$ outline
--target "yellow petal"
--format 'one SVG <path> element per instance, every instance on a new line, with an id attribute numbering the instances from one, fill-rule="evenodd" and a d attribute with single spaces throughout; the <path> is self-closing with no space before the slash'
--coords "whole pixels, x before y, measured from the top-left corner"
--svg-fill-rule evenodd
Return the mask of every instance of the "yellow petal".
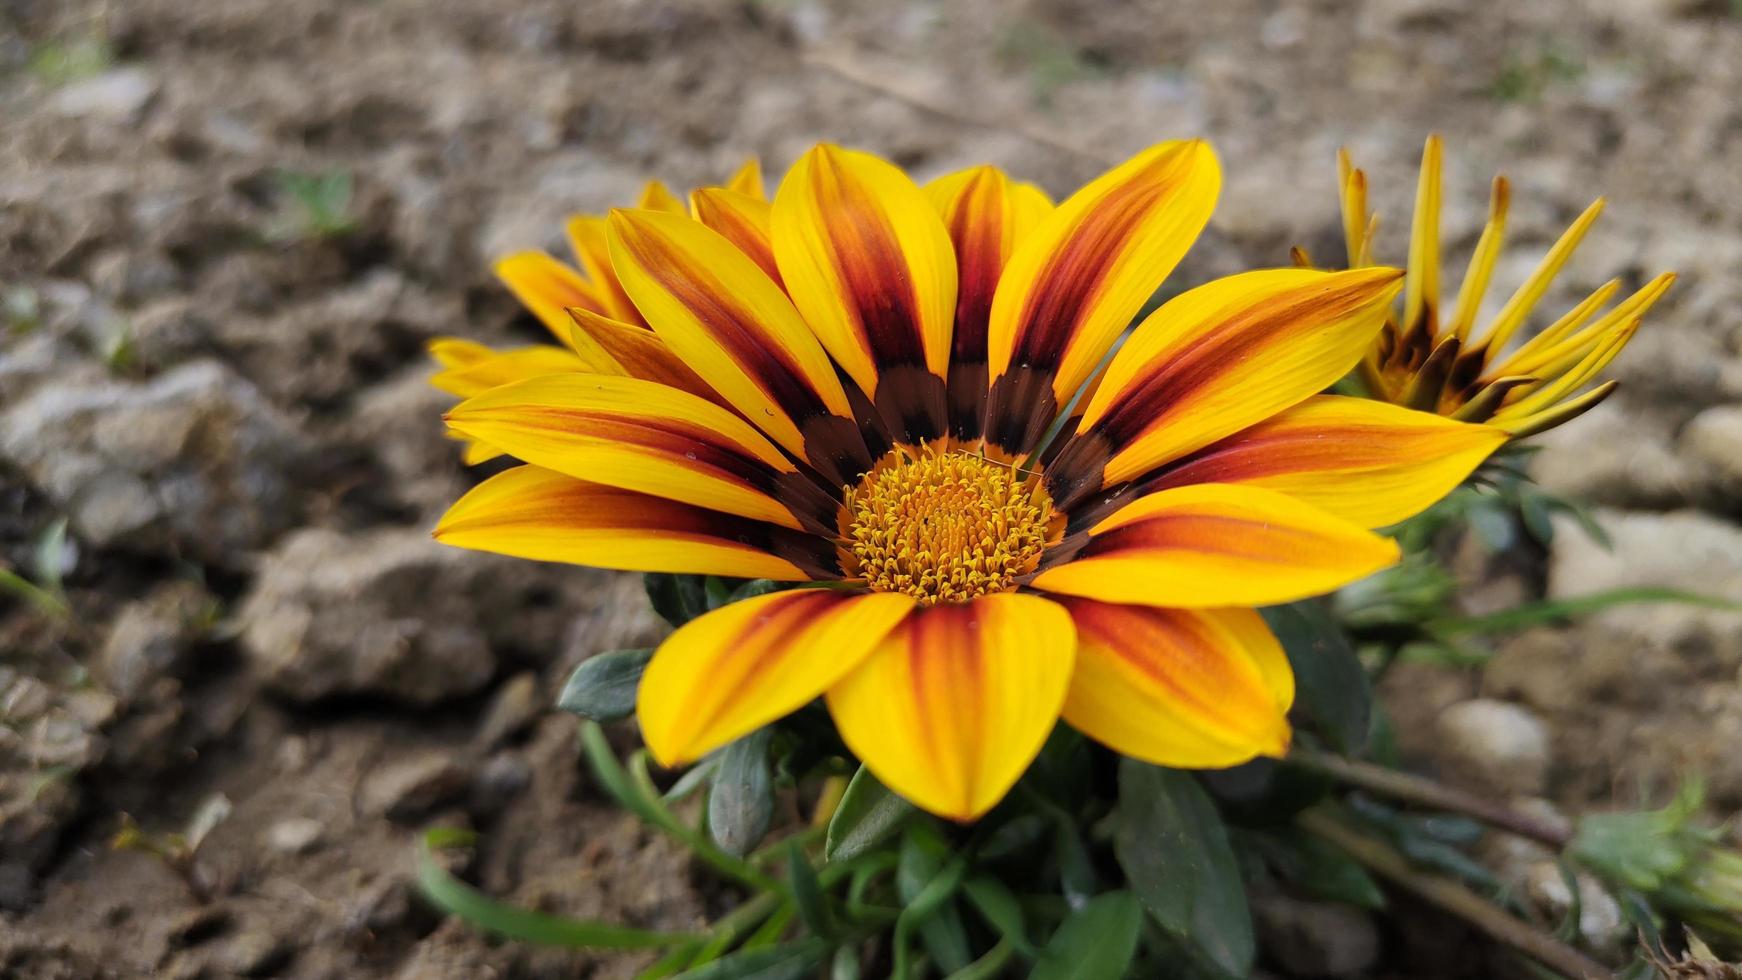
<path id="1" fill-rule="evenodd" d="M 429 380 L 434 387 L 462 398 L 468 398 L 505 384 L 553 374 L 581 372 L 589 366 L 569 349 L 545 345 L 494 352 L 484 347 L 482 354 L 469 361 L 436 373 Z"/>
<path id="2" fill-rule="evenodd" d="M 735 602 L 698 618 L 675 631 L 657 650 L 640 682 L 637 712 L 643 736 L 655 759 L 668 766 L 691 761 L 805 705 L 855 668 L 914 605 L 913 598 L 893 593 L 853 594 L 821 589 L 799 589 Z"/>
<path id="3" fill-rule="evenodd" d="M 1073 727 L 1122 754 L 1158 765 L 1180 768 L 1226 768 L 1262 755 L 1280 757 L 1286 753 L 1291 737 L 1286 715 L 1293 698 L 1293 674 L 1282 649 L 1257 612 L 1247 609 L 1178 610 L 1069 599 L 1063 601 L 1077 628 L 1077 663 L 1062 715 Z"/>
<path id="4" fill-rule="evenodd" d="M 723 405 L 725 401 L 685 364 L 650 330 L 582 310 L 570 310 L 574 321 L 571 332 L 571 344 L 592 373 L 615 374 L 652 381 L 688 392 Z"/>
<path id="5" fill-rule="evenodd" d="M 1197 484 L 1158 491 L 1127 505 L 1091 529 L 1086 544 L 1066 561 L 1042 570 L 1031 584 L 1037 589 L 1116 602 L 1182 608 L 1272 605 L 1326 593 L 1397 562 L 1400 552 L 1394 542 L 1283 494 L 1250 486 Z"/>
<path id="6" fill-rule="evenodd" d="M 750 156 L 728 180 L 724 186 L 727 190 L 763 201 L 767 200 L 762 169 L 759 159 L 755 156 Z"/>
<path id="7" fill-rule="evenodd" d="M 543 252 L 529 251 L 513 254 L 496 261 L 494 272 L 525 307 L 537 317 L 562 344 L 567 342 L 570 319 L 566 309 L 576 307 L 602 312 L 604 308 L 595 288 L 575 270 Z"/>
<path id="8" fill-rule="evenodd" d="M 988 355 L 992 383 L 987 432 L 992 441 L 1013 453 L 1028 452 L 1079 387 L 1087 380 L 1116 339 L 1177 264 L 1208 221 L 1220 188 L 1220 166 L 1208 144 L 1198 140 L 1157 144 L 1089 184 L 1061 204 L 1018 244 L 1005 269 L 990 310 Z"/>
<path id="9" fill-rule="evenodd" d="M 941 177 L 926 185 L 925 191 L 944 220 L 955 249 L 959 282 L 948 381 L 951 433 L 957 440 L 977 440 L 983 428 L 988 386 L 987 329 L 993 297 L 1002 272 L 1018 241 L 1028 236 L 1053 207 L 1043 193 L 1031 185 L 1016 183 L 995 167 L 980 166 Z"/>
<path id="10" fill-rule="evenodd" d="M 1058 604 L 1039 596 L 1005 593 L 983 596 L 965 604 L 932 606 L 915 610 L 859 668 L 829 689 L 827 700 L 843 739 L 883 783 L 910 801 L 940 816 L 965 822 L 994 807 L 1026 769 L 1053 728 L 1071 677 L 1075 640 L 1070 618 Z"/>
<path id="11" fill-rule="evenodd" d="M 1331 385 L 1356 365 L 1383 324 L 1402 275 L 1393 268 L 1366 268 L 1335 273 L 1301 269 L 1261 270 L 1220 279 L 1175 297 L 1143 321 L 1114 356 L 1071 441 L 1048 467 L 1049 486 L 1058 505 L 1066 508 L 1104 485 L 1134 479 L 1159 465 L 1260 421 Z"/>
<path id="12" fill-rule="evenodd" d="M 815 537 L 669 500 L 592 483 L 533 466 L 520 466 L 491 477 L 458 500 L 441 519 L 433 535 L 444 544 L 524 558 L 634 571 L 716 575 L 794 581 L 828 573 L 832 547 Z"/>
<path id="13" fill-rule="evenodd" d="M 847 398 L 833 364 L 783 292 L 753 262 L 718 233 L 687 217 L 644 211 L 614 211 L 609 226 L 615 267 L 629 292 L 661 340 L 731 405 L 794 455 L 810 460 L 831 482 L 844 483 L 870 464 Z"/>
<path id="14" fill-rule="evenodd" d="M 957 274 L 954 251 L 942 220 L 920 189 L 898 168 L 871 155 L 824 144 L 812 149 L 791 168 L 776 194 L 772 216 L 775 254 L 789 295 L 825 348 L 871 399 L 898 440 L 915 443 L 943 435 L 947 426 L 944 390 L 956 302 Z"/>
<path id="15" fill-rule="evenodd" d="M 637 203 L 637 209 L 657 211 L 678 214 L 686 213 L 683 202 L 660 181 L 656 179 L 647 182 Z"/>
<path id="16" fill-rule="evenodd" d="M 574 215 L 565 222 L 565 231 L 571 246 L 599 298 L 599 312 L 610 318 L 640 326 L 644 325 L 641 315 L 621 285 L 611 264 L 605 218 L 597 215 Z"/>
<path id="17" fill-rule="evenodd" d="M 456 406 L 447 418 L 452 429 L 530 463 L 582 479 L 795 528 L 801 526 L 792 509 L 805 510 L 796 494 L 805 484 L 793 465 L 743 420 L 719 406 L 682 391 L 639 379 L 589 374 L 546 376 L 495 388 Z"/>
<path id="18" fill-rule="evenodd" d="M 1419 513 L 1452 491 L 1507 438 L 1489 426 L 1466 424 L 1368 399 L 1332 396 L 1316 396 L 1167 467 L 1141 484 L 1141 493 L 1199 483 L 1243 484 L 1280 492 L 1365 528 L 1391 525 Z"/>
<path id="19" fill-rule="evenodd" d="M 701 188 L 691 194 L 691 208 L 695 219 L 718 233 L 756 263 L 778 286 L 782 282 L 773 251 L 771 232 L 771 206 L 765 200 L 721 188 Z"/>

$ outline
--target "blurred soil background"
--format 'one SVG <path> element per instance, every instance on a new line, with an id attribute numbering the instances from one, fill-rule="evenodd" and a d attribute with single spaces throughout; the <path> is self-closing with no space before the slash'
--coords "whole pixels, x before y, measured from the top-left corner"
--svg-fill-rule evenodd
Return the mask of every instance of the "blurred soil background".
<path id="1" fill-rule="evenodd" d="M 563 215 L 632 203 L 645 176 L 682 188 L 721 179 L 750 153 L 778 172 L 818 138 L 880 151 L 923 177 L 994 161 L 1061 194 L 1153 140 L 1202 134 L 1219 148 L 1227 178 L 1217 217 L 1173 284 L 1285 261 L 1291 244 L 1341 262 L 1333 153 L 1345 143 L 1371 175 L 1390 260 L 1401 261 L 1422 137 L 1447 135 L 1446 247 L 1459 263 L 1474 243 L 1494 171 L 1514 179 L 1511 243 L 1495 292 L 1503 299 L 1569 221 L 1599 193 L 1611 204 L 1536 323 L 1540 327 L 1611 275 L 1631 286 L 1666 268 L 1683 277 L 1613 370 L 1624 390 L 1594 413 L 1548 437 L 1533 469 L 1547 488 L 1592 502 L 1612 551 L 1565 521 L 1549 546 L 1472 536 L 1455 550 L 1471 611 L 1637 583 L 1742 597 L 1742 12 L 1723 0 L 1266 2 L 632 0 L 2 0 L 0 41 L 0 558 L 67 606 L 0 597 L 0 977 L 627 977 L 642 960 L 500 947 L 428 910 L 410 887 L 419 828 L 476 827 L 484 837 L 469 875 L 488 890 L 529 906 L 668 929 L 698 926 L 724 902 L 678 851 L 605 802 L 577 766 L 573 719 L 549 711 L 559 681 L 584 656 L 658 638 L 636 578 L 442 549 L 427 537 L 435 516 L 473 481 L 442 434 L 423 344 L 447 333 L 504 345 L 546 339 L 488 274 L 489 258 L 515 247 L 558 246 Z M 1405 757 L 1449 779 L 1567 811 L 1660 800 L 1681 774 L 1704 774 L 1716 818 L 1742 805 L 1742 617 L 1685 607 L 1637 606 L 1495 642 L 1475 668 L 1400 664 L 1383 684 Z M 1436 918 L 1379 925 L 1359 912 L 1269 895 L 1257 903 L 1267 971 L 1280 976 L 1482 976 L 1481 944 Z M 230 810 L 206 835 L 192 870 L 108 843 L 127 820 L 149 835 L 179 833 L 221 798 Z M 1566 886 L 1541 855 L 1501 840 L 1496 860 L 1531 900 L 1566 907 Z M 1612 906 L 1589 901 L 1580 925 L 1603 942 L 1625 935 Z"/>

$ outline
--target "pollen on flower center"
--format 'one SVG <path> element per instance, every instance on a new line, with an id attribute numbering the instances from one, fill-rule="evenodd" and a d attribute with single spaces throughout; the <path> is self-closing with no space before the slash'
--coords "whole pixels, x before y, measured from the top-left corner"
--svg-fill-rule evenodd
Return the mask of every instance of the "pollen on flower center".
<path id="1" fill-rule="evenodd" d="M 969 452 L 924 450 L 917 455 L 897 448 L 847 492 L 842 523 L 844 557 L 851 570 L 874 590 L 909 594 L 927 604 L 964 602 L 984 594 L 1015 590 L 1019 578 L 1034 571 L 1047 544 L 1053 517 L 1052 501 L 1038 480 L 1007 463 L 1000 463 Z"/>

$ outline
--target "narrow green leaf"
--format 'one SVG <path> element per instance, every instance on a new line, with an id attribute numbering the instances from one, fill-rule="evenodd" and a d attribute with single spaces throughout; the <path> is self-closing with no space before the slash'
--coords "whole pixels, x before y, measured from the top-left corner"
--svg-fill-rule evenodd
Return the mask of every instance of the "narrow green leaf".
<path id="1" fill-rule="evenodd" d="M 1190 775 L 1122 758 L 1119 771 L 1119 799 L 1114 840 L 1116 857 L 1145 909 L 1166 934 L 1218 970 L 1236 977 L 1249 974 L 1255 954 L 1251 917 L 1239 868 L 1224 825 L 1209 797 Z"/>
<path id="2" fill-rule="evenodd" d="M 1488 615 L 1439 620 L 1428 625 L 1434 632 L 1444 635 L 1505 633 L 1539 625 L 1563 622 L 1618 606 L 1637 603 L 1684 604 L 1719 610 L 1742 610 L 1742 602 L 1662 587 L 1629 587 L 1564 599 L 1531 602 Z"/>
<path id="3" fill-rule="evenodd" d="M 990 876 L 980 875 L 967 879 L 962 888 L 969 902 L 1012 949 L 1026 956 L 1033 956 L 1036 950 L 1028 938 L 1022 909 L 1014 893 L 1002 881 Z"/>
<path id="4" fill-rule="evenodd" d="M 565 711 L 598 721 L 616 721 L 634 714 L 638 686 L 643 672 L 653 653 L 653 649 L 629 649 L 598 654 L 584 661 L 571 673 L 557 699 L 557 706 Z"/>
<path id="5" fill-rule="evenodd" d="M 678 980 L 800 980 L 811 977 L 828 956 L 829 946 L 824 940 L 808 939 L 794 943 L 737 953 L 679 975 Z"/>
<path id="6" fill-rule="evenodd" d="M 795 910 L 811 935 L 826 938 L 833 936 L 835 931 L 833 918 L 814 870 L 798 844 L 794 842 L 787 847 L 788 863 L 788 881 L 792 891 Z"/>
<path id="7" fill-rule="evenodd" d="M 899 832 L 905 822 L 919 812 L 911 804 L 882 785 L 865 766 L 861 766 L 852 778 L 828 826 L 825 843 L 825 857 L 832 862 L 848 861 L 867 852 Z"/>
<path id="8" fill-rule="evenodd" d="M 948 975 L 947 980 L 988 980 L 1003 975 L 1004 969 L 1016 951 L 1014 945 L 1008 939 L 1002 940 L 986 953 L 966 966 Z"/>
<path id="9" fill-rule="evenodd" d="M 761 841 L 771 824 L 774 810 L 774 780 L 768 754 L 773 729 L 764 728 L 731 743 L 722 749 L 708 799 L 708 817 L 710 833 L 723 850 L 735 856 L 744 856 Z"/>
<path id="10" fill-rule="evenodd" d="M 966 869 L 963 855 L 955 854 L 924 825 L 911 826 L 904 837 L 896 872 L 897 893 L 904 906 L 896 924 L 897 949 L 904 948 L 907 937 L 917 929 L 928 954 L 940 969 L 950 973 L 965 968 L 972 960 L 965 926 L 959 908 L 951 899 L 960 888 Z"/>
<path id="11" fill-rule="evenodd" d="M 1114 891 L 1097 896 L 1065 918 L 1046 945 L 1030 976 L 1030 980 L 1120 980 L 1126 976 L 1135 953 L 1142 923 L 1142 906 L 1130 891 Z"/>
<path id="12" fill-rule="evenodd" d="M 1349 903 L 1364 908 L 1378 910 L 1385 906 L 1384 895 L 1378 884 L 1365 869 L 1345 852 L 1321 838 L 1304 832 L 1293 824 L 1259 831 L 1243 831 L 1234 839 L 1243 851 L 1254 854 L 1281 879 L 1312 898 Z"/>
<path id="13" fill-rule="evenodd" d="M 1296 700 L 1293 714 L 1309 729 L 1327 738 L 1335 748 L 1346 754 L 1360 755 L 1369 732 L 1372 699 L 1368 678 L 1345 633 L 1324 607 L 1308 600 L 1259 610 L 1285 651 L 1296 678 Z"/>
<path id="14" fill-rule="evenodd" d="M 420 854 L 417 880 L 420 890 L 429 901 L 444 912 L 455 915 L 478 929 L 507 938 L 539 945 L 609 949 L 650 949 L 699 942 L 703 937 L 691 934 L 658 932 L 562 917 L 516 907 L 497 901 L 451 875 L 436 862 L 427 841 Z"/>

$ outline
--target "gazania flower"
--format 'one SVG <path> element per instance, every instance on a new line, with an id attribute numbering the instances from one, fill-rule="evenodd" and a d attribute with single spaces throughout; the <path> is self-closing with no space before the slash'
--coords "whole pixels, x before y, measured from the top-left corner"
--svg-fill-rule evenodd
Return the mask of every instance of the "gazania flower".
<path id="1" fill-rule="evenodd" d="M 497 276 L 551 332 L 558 343 L 499 351 L 462 338 L 437 338 L 429 346 L 441 369 L 430 379 L 433 386 L 463 399 L 511 382 L 556 373 L 619 370 L 621 361 L 659 357 L 658 344 L 618 280 L 608 256 L 604 216 L 581 214 L 566 219 L 565 232 L 580 269 L 539 250 L 520 251 L 498 259 L 493 267 Z M 751 245 L 764 241 L 768 210 L 759 160 L 751 157 L 721 186 L 693 191 L 690 202 L 695 217 L 734 240 Z M 683 214 L 686 206 L 659 180 L 647 182 L 636 208 Z M 487 446 L 467 440 L 466 463 L 477 464 L 500 454 Z M 764 256 L 770 274 L 774 272 L 772 258 Z"/>
<path id="2" fill-rule="evenodd" d="M 680 213 L 616 210 L 607 222 L 611 268 L 653 336 L 690 372 L 566 374 L 516 382 L 470 398 L 447 416 L 453 430 L 526 462 L 486 481 L 455 504 L 434 533 L 448 543 L 526 557 L 617 568 L 817 584 L 736 602 L 679 627 L 656 652 L 640 684 L 638 716 L 650 751 L 666 765 L 690 761 L 823 696 L 847 745 L 891 788 L 938 815 L 969 820 L 993 806 L 1027 767 L 1059 717 L 1123 754 L 1175 767 L 1223 767 L 1287 750 L 1293 681 L 1284 653 L 1252 607 L 1324 593 L 1396 561 L 1397 546 L 1369 530 L 1418 512 L 1453 488 L 1504 438 L 1500 433 L 1377 402 L 1319 395 L 1361 359 L 1401 284 L 1398 270 L 1267 270 L 1230 277 L 1181 294 L 1143 321 L 1102 370 L 1108 351 L 1207 222 L 1220 186 L 1218 162 L 1202 141 L 1155 145 L 1052 207 L 1039 192 L 984 166 L 918 186 L 887 161 L 826 145 L 808 152 L 782 180 L 763 239 L 745 243 Z M 1055 423 L 1066 426 L 1050 448 L 1041 443 Z"/>
<path id="3" fill-rule="evenodd" d="M 1439 136 L 1427 139 L 1420 173 L 1403 298 L 1361 364 L 1361 377 L 1374 398 L 1467 421 L 1489 423 L 1518 439 L 1561 424 L 1595 406 L 1617 387 L 1613 380 L 1587 388 L 1633 336 L 1643 316 L 1674 282 L 1674 274 L 1663 273 L 1606 312 L 1604 308 L 1622 286 L 1611 279 L 1555 322 L 1514 346 L 1533 311 L 1600 214 L 1605 201 L 1598 199 L 1575 220 L 1534 270 L 1483 328 L 1475 324 L 1504 242 L 1510 191 L 1505 177 L 1494 179 L 1489 215 L 1451 310 L 1441 311 L 1439 228 L 1443 147 Z M 1346 149 L 1338 155 L 1343 220 L 1350 268 L 1370 266 L 1377 219 L 1367 208 L 1367 175 L 1353 167 Z"/>

